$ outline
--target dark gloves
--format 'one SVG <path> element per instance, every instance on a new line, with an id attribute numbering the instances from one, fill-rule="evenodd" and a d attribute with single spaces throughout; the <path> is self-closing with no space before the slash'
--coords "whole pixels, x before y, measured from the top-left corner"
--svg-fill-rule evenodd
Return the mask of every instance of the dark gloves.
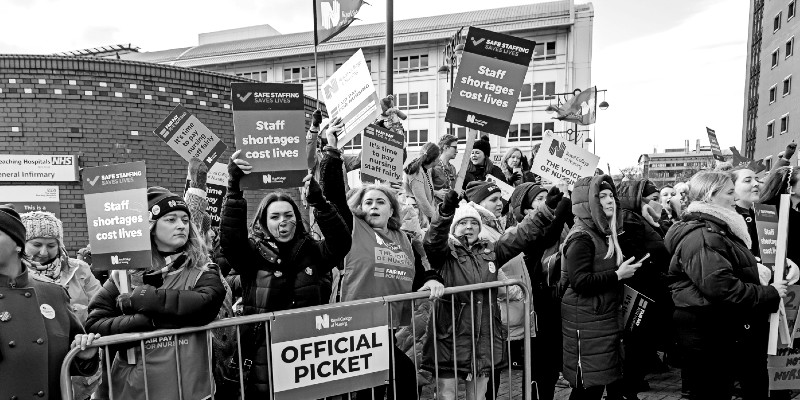
<path id="1" fill-rule="evenodd" d="M 205 191 L 208 171 L 208 167 L 200 159 L 196 158 L 192 158 L 189 162 L 189 170 L 190 188 L 197 188 Z"/>
<path id="2" fill-rule="evenodd" d="M 319 128 L 322 120 L 322 113 L 320 109 L 316 109 L 312 114 L 312 127 L 316 127 Z"/>
<path id="3" fill-rule="evenodd" d="M 117 298 L 117 305 L 124 315 L 131 315 L 139 313 L 143 310 L 143 306 L 152 296 L 155 292 L 156 288 L 153 286 L 144 284 L 137 287 L 130 293 L 122 293 Z"/>
<path id="4" fill-rule="evenodd" d="M 321 210 L 323 208 L 328 204 L 326 199 L 324 196 L 321 188 L 317 181 L 312 177 L 309 182 L 309 186 L 306 192 L 306 199 L 309 205 Z"/>
<path id="5" fill-rule="evenodd" d="M 554 222 L 559 223 L 565 223 L 571 228 L 573 224 L 574 218 L 572 211 L 572 204 L 570 198 L 562 197 L 554 210 Z"/>
<path id="6" fill-rule="evenodd" d="M 451 189 L 445 196 L 442 205 L 440 206 L 440 210 L 441 214 L 451 216 L 449 215 L 453 215 L 459 203 L 459 196 L 457 192 Z"/>
<path id="7" fill-rule="evenodd" d="M 556 208 L 564 195 L 555 185 L 547 193 L 545 202 L 546 206 L 552 210 Z"/>
<path id="8" fill-rule="evenodd" d="M 784 154 L 784 158 L 788 160 L 793 156 L 796 151 L 797 147 L 797 143 L 793 142 L 789 144 L 786 147 Z"/>
<path id="9" fill-rule="evenodd" d="M 245 175 L 243 171 L 234 163 L 233 159 L 231 159 L 228 164 L 227 168 L 229 176 L 228 183 L 228 189 L 230 190 L 240 192 L 239 183 L 240 179 Z"/>
<path id="10" fill-rule="evenodd" d="M 514 185 L 522 178 L 522 175 L 518 172 L 513 172 L 509 178 L 508 179 L 508 183 L 513 186 Z"/>

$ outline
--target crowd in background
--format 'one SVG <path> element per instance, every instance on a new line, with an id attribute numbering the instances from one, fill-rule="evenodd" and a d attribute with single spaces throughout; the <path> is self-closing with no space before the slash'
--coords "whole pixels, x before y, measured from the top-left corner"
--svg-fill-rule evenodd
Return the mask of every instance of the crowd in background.
<path id="1" fill-rule="evenodd" d="M 767 355 L 768 317 L 800 276 L 798 246 L 789 246 L 787 275 L 778 277 L 760 261 L 753 206 L 758 203 L 776 205 L 782 193 L 791 193 L 788 243 L 797 243 L 800 230 L 800 168 L 790 166 L 794 144 L 781 154 L 774 170 L 759 174 L 747 168 L 720 165 L 673 186 L 657 187 L 646 178 L 615 181 L 600 170 L 568 187 L 564 183 L 546 184 L 529 168 L 537 149 L 530 155 L 512 147 L 495 166 L 489 141 L 480 137 L 471 151 L 463 185 L 456 188 L 458 139 L 450 134 L 423 146 L 418 157 L 405 163 L 402 185 L 368 182 L 349 188 L 346 173 L 360 169 L 360 157 L 343 154 L 336 138 L 345 126 L 340 119 L 324 120 L 317 110 L 307 133 L 309 175 L 305 177 L 301 205 L 285 192 L 271 191 L 257 204 L 249 204 L 238 182 L 253 169 L 236 151 L 228 164 L 229 181 L 219 228 L 212 228 L 206 209 L 206 166 L 195 158 L 189 165 L 190 187 L 182 197 L 156 185 L 147 190 L 152 256 L 150 268 L 130 272 L 131 291 L 120 291 L 122 270 L 105 273 L 91 270 L 91 248 L 80 249 L 75 260 L 65 251 L 62 223 L 52 213 L 22 213 L 0 206 L 0 295 L 16 299 L 0 317 L 0 357 L 0 393 L 10 396 L 60 398 L 58 375 L 63 357 L 72 346 L 82 348 L 71 367 L 74 398 L 116 399 L 143 399 L 146 378 L 150 398 L 205 398 L 215 391 L 217 398 L 237 398 L 241 374 L 247 397 L 269 396 L 270 376 L 265 325 L 245 325 L 240 338 L 242 370 L 238 369 L 235 333 L 222 329 L 213 332 L 213 352 L 208 354 L 205 333 L 183 335 L 179 348 L 144 345 L 118 346 L 102 359 L 90 344 L 100 336 L 205 325 L 217 319 L 427 290 L 430 301 L 392 303 L 390 328 L 396 339 L 391 362 L 391 385 L 353 394 L 357 398 L 416 398 L 429 383 L 440 399 L 457 399 L 461 380 L 468 399 L 495 399 L 504 367 L 522 367 L 524 340 L 530 343 L 533 378 L 529 384 L 540 399 L 552 399 L 560 375 L 572 386 L 570 399 L 634 399 L 649 388 L 645 375 L 679 366 L 686 399 L 730 399 L 737 381 L 744 400 L 768 397 Z M 624 284 L 654 300 L 642 329 L 627 331 L 619 319 Z M 521 279 L 531 296 L 536 324 L 525 338 L 523 292 L 517 286 L 443 296 L 444 288 L 509 279 Z M 404 116 L 387 96 L 376 124 L 402 133 Z M 507 200 L 489 176 L 514 187 Z M 310 220 L 304 222 L 300 207 L 309 207 Z M 404 274 L 376 273 L 389 267 Z M 392 261 L 375 258 L 379 249 Z"/>

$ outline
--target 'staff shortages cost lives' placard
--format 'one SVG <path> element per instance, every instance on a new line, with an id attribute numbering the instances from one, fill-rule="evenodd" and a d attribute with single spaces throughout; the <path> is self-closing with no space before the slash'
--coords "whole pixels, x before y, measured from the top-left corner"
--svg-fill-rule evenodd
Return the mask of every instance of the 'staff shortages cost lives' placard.
<path id="1" fill-rule="evenodd" d="M 192 114 L 182 106 L 178 105 L 153 132 L 174 150 L 187 161 L 193 158 L 200 158 L 210 169 L 218 159 L 228 147 L 213 132 L 200 122 L 198 118 Z"/>
<path id="2" fill-rule="evenodd" d="M 383 385 L 389 378 L 389 353 L 392 347 L 389 339 L 387 305 L 381 301 L 371 303 L 296 312 L 277 313 L 271 325 L 271 336 L 272 379 L 276 400 L 293 399 L 316 399 Z"/>
<path id="3" fill-rule="evenodd" d="M 302 180 L 307 173 L 307 167 L 305 137 L 305 117 L 303 99 L 303 86 L 299 84 L 255 83 L 231 83 L 234 118 L 234 131 L 237 150 L 242 150 L 239 158 L 246 160 L 253 166 L 252 172 L 241 179 L 241 188 L 256 189 L 288 188 L 302 186 Z"/>
<path id="4" fill-rule="evenodd" d="M 507 133 L 533 53 L 535 42 L 470 26 L 468 31 L 463 56 L 459 65 L 445 121 L 505 137 Z"/>
<path id="5" fill-rule="evenodd" d="M 98 270 L 121 269 L 140 269 L 149 268 L 151 264 L 149 225 L 149 214 L 146 189 L 147 187 L 145 162 L 136 162 L 83 169 L 83 181 L 89 238 L 92 249 L 93 263 L 92 268 Z"/>

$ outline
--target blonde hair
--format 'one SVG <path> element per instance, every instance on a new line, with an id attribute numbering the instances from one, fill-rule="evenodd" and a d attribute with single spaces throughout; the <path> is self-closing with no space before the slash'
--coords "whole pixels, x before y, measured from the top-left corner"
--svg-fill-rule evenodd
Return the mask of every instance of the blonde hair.
<path id="1" fill-rule="evenodd" d="M 204 268 L 207 264 L 211 262 L 208 252 L 206 242 L 204 237 L 200 237 L 194 223 L 189 220 L 189 232 L 187 240 L 182 249 L 186 254 L 189 262 L 188 265 L 194 268 Z M 158 252 L 155 241 L 155 232 L 157 221 L 151 221 L 150 230 L 150 238 L 152 250 L 151 253 L 151 270 L 159 270 L 166 266 L 165 260 Z"/>
<path id="2" fill-rule="evenodd" d="M 613 206 L 613 213 L 609 221 L 609 230 L 610 230 L 608 251 L 605 256 L 605 259 L 609 259 L 615 256 L 616 265 L 618 266 L 623 263 L 624 258 L 619 242 L 617 231 L 617 200 L 615 199 Z"/>
<path id="3" fill-rule="evenodd" d="M 693 176 L 688 183 L 688 190 L 687 197 L 692 201 L 707 203 L 725 187 L 728 182 L 733 183 L 730 174 L 726 172 L 716 171 L 701 171 Z"/>

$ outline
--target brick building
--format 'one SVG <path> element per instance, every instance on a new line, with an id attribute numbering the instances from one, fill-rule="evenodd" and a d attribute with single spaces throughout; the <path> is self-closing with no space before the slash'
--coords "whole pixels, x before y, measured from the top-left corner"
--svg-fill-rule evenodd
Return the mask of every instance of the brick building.
<path id="1" fill-rule="evenodd" d="M 230 83 L 250 80 L 225 74 L 149 63 L 84 57 L 13 55 L 0 55 L 0 154 L 33 155 L 37 154 L 78 155 L 80 168 L 144 160 L 147 164 L 149 186 L 161 185 L 176 193 L 183 193 L 187 163 L 152 132 L 177 104 L 183 104 L 230 147 L 220 159 L 223 163 L 233 152 L 233 128 L 230 95 Z M 60 193 L 60 212 L 64 224 L 65 246 L 71 254 L 88 243 L 82 184 L 78 182 L 34 182 L 38 185 L 58 185 Z M 248 191 L 246 195 L 251 213 L 264 193 Z M 316 102 L 306 97 L 307 110 L 312 110 Z M 0 182 L 0 185 L 26 184 L 26 182 Z M 298 190 L 289 191 L 297 200 Z"/>

